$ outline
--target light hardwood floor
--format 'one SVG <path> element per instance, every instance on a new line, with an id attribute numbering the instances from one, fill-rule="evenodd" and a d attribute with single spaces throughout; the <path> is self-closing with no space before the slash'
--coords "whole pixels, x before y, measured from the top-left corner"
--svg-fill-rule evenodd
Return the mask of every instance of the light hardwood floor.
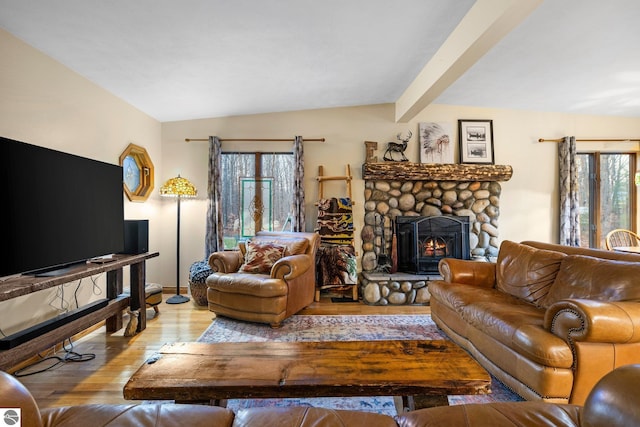
<path id="1" fill-rule="evenodd" d="M 196 307 L 191 301 L 185 304 L 171 305 L 164 303 L 160 305 L 160 314 L 155 317 L 152 309 L 147 310 L 147 329 L 134 337 L 124 337 L 124 328 L 114 334 L 106 334 L 104 326 L 98 328 L 73 342 L 73 351 L 82 354 L 95 354 L 95 359 L 84 362 L 67 362 L 59 365 L 48 371 L 18 378 L 32 393 L 41 408 L 92 403 L 135 403 L 123 399 L 122 389 L 129 378 L 147 358 L 151 356 L 166 342 L 195 341 L 210 324 L 214 316 L 208 309 Z M 333 304 L 329 298 L 324 298 L 318 303 L 314 303 L 299 314 L 326 315 L 348 314 L 355 315 L 378 314 L 430 314 L 429 306 L 370 306 L 360 303 L 342 302 Z M 57 351 L 56 355 L 62 357 L 65 352 Z M 48 366 L 44 364 L 33 368 L 38 369 Z M 50 352 L 41 356 L 52 355 Z"/>

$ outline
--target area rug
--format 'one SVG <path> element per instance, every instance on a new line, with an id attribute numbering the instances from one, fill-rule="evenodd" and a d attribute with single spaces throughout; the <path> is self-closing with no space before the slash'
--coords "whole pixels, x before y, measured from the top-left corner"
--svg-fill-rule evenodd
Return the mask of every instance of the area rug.
<path id="1" fill-rule="evenodd" d="M 273 329 L 269 325 L 238 321 L 223 317 L 217 317 L 204 333 L 198 338 L 198 342 L 255 342 L 278 341 L 282 342 L 301 341 L 409 340 L 448 339 L 436 326 L 429 315 L 295 315 L 284 321 L 281 328 Z M 261 399 L 237 399 L 229 400 L 227 406 L 234 410 L 251 407 L 308 406 L 375 412 L 393 416 L 397 414 L 393 396 L 379 396 L 377 397 Z M 472 403 L 483 403 L 501 401 L 519 401 L 523 399 L 508 389 L 496 379 L 492 377 L 492 395 L 448 396 L 449 405 Z"/>

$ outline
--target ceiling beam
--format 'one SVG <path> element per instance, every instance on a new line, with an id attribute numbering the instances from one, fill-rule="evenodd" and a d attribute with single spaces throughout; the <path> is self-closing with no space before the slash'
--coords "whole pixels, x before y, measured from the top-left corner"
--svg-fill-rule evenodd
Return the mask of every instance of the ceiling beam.
<path id="1" fill-rule="evenodd" d="M 395 122 L 408 122 L 431 103 L 506 35 L 521 23 L 544 0 L 478 0 L 469 11 L 436 53 L 395 103 Z"/>

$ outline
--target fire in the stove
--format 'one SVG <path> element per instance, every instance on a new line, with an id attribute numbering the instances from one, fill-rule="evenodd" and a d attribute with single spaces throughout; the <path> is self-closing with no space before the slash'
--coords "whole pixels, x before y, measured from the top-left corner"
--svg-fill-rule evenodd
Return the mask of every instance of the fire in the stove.
<path id="1" fill-rule="evenodd" d="M 422 247 L 422 252 L 423 256 L 430 257 L 443 257 L 447 256 L 447 246 L 446 242 L 443 238 L 439 237 L 429 237 L 424 240 Z"/>

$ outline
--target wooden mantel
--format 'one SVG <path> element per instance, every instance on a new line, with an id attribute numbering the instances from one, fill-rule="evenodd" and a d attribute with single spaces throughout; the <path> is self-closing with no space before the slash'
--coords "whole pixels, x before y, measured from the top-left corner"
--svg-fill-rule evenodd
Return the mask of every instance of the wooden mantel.
<path id="1" fill-rule="evenodd" d="M 363 180 L 385 180 L 408 181 L 507 181 L 511 179 L 513 171 L 512 167 L 508 165 L 460 164 L 431 164 L 404 162 L 368 162 L 363 164 L 362 169 Z"/>

